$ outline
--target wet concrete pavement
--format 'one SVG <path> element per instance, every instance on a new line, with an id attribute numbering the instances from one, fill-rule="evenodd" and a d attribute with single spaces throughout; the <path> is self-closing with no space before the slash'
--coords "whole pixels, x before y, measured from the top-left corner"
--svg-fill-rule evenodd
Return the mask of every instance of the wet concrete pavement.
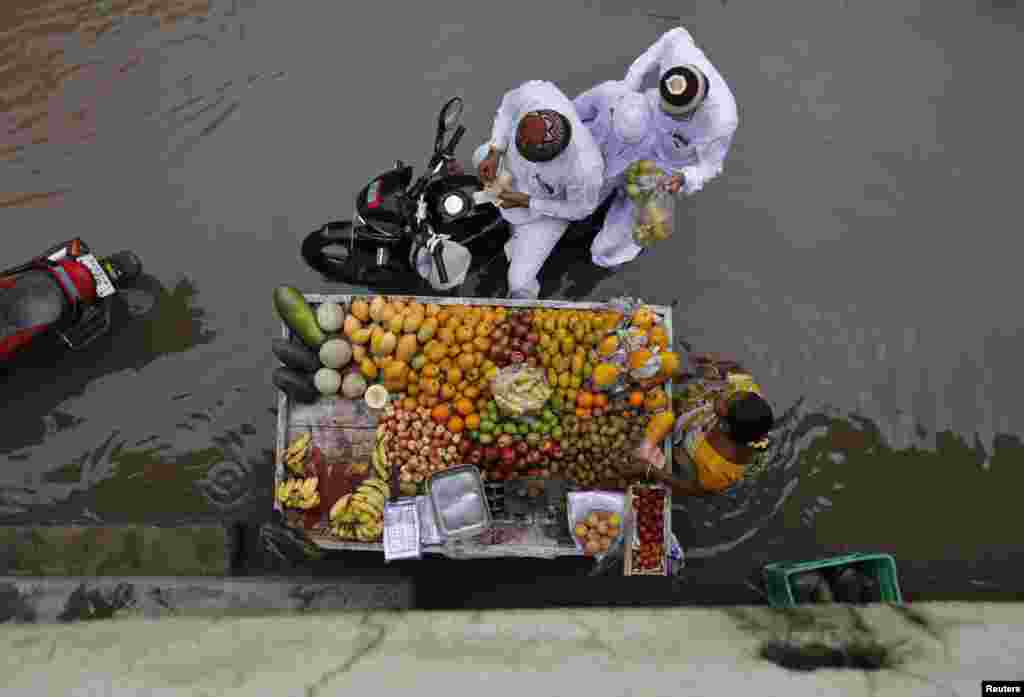
<path id="1" fill-rule="evenodd" d="M 1022 146 L 1013 134 L 1021 96 L 1007 89 L 1023 56 L 1024 12 L 1008 3 L 853 3 L 648 2 L 638 9 L 616 2 L 521 3 L 496 18 L 494 6 L 454 1 L 407 7 L 396 25 L 392 6 L 252 2 L 22 2 L 4 5 L 0 94 L 7 125 L 0 135 L 0 199 L 8 263 L 16 263 L 58 240 L 81 233 L 96 250 L 134 249 L 146 263 L 153 307 L 88 356 L 34 355 L 7 370 L 0 416 L 0 513 L 2 521 L 173 522 L 231 518 L 256 522 L 269 515 L 274 413 L 269 340 L 278 331 L 269 293 L 276 284 L 341 292 L 301 264 L 297 243 L 324 220 L 349 217 L 354 192 L 398 157 L 417 164 L 427 156 L 436 109 L 451 94 L 466 99 L 464 158 L 487 134 L 502 92 L 525 79 L 554 79 L 570 96 L 624 70 L 679 15 L 729 81 L 739 102 L 742 123 L 723 176 L 681 207 L 678 232 L 662 253 L 649 255 L 592 289 L 598 299 L 625 293 L 661 303 L 676 302 L 677 337 L 742 359 L 761 379 L 785 421 L 775 463 L 765 479 L 717 502 L 685 504 L 693 598 L 738 598 L 746 572 L 760 562 L 862 548 L 896 553 L 909 595 L 969 598 L 1013 593 L 1022 558 L 1015 510 L 1024 479 L 1023 416 L 1013 388 L 1024 337 L 1013 287 L 1021 244 L 1013 233 L 1015 168 Z M 554 296 L 578 295 L 594 283 L 592 270 L 568 249 L 545 272 Z M 534 570 L 503 568 L 528 586 Z M 477 592 L 452 583 L 452 597 Z M 82 38 L 107 26 L 92 44 Z"/>

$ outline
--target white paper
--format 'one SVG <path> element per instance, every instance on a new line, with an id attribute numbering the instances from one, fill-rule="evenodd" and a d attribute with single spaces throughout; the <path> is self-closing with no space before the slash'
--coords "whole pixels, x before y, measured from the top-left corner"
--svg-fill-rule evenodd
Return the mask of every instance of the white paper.
<path id="1" fill-rule="evenodd" d="M 384 514 L 384 542 L 385 560 L 421 558 L 420 524 L 416 500 L 385 504 Z"/>

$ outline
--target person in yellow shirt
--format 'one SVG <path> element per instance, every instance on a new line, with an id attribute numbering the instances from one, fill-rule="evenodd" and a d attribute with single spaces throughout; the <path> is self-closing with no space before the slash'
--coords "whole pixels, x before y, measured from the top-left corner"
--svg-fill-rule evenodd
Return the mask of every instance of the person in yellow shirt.
<path id="1" fill-rule="evenodd" d="M 751 376 L 744 374 L 731 374 L 723 378 L 695 378 L 683 386 L 682 393 L 676 403 L 677 413 L 681 413 L 674 425 L 674 462 L 684 476 L 677 476 L 663 469 L 665 457 L 660 442 L 644 441 L 637 452 L 637 458 L 623 465 L 623 473 L 629 476 L 644 477 L 669 485 L 674 495 L 697 496 L 722 493 L 742 479 L 748 468 L 758 463 L 767 447 L 766 437 L 774 425 L 774 413 Z"/>

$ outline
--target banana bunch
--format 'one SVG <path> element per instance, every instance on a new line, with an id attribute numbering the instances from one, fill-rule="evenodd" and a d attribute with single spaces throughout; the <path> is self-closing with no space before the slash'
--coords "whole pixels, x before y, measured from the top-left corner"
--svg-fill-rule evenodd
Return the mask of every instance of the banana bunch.
<path id="1" fill-rule="evenodd" d="M 287 448 L 283 456 L 284 464 L 290 471 L 299 476 L 304 476 L 306 463 L 311 453 L 312 447 L 312 434 L 308 432 L 296 438 Z"/>
<path id="2" fill-rule="evenodd" d="M 354 539 L 361 542 L 374 542 L 381 538 L 383 531 L 383 514 L 385 503 L 391 491 L 384 479 L 372 478 L 366 480 L 352 493 L 342 497 L 331 509 L 329 516 L 334 534 L 345 539 Z"/>
<path id="3" fill-rule="evenodd" d="M 280 483 L 277 488 L 276 493 L 277 500 L 285 507 L 306 510 L 314 508 L 320 503 L 320 496 L 317 489 L 318 483 L 318 478 L 313 477 L 305 479 L 291 479 Z"/>
<path id="4" fill-rule="evenodd" d="M 391 478 L 390 466 L 384 442 L 381 438 L 378 438 L 376 446 L 372 454 L 371 459 L 374 473 L 377 478 L 385 482 L 389 482 Z"/>

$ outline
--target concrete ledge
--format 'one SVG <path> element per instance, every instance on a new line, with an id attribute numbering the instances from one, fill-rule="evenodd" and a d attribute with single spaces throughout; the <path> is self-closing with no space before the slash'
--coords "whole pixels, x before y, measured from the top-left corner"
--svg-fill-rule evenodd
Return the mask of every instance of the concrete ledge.
<path id="1" fill-rule="evenodd" d="M 325 696 L 348 694 L 363 688 L 377 694 L 444 685 L 458 693 L 484 688 L 489 697 L 532 695 L 676 695 L 747 694 L 752 687 L 760 696 L 852 695 L 977 695 L 981 680 L 1024 678 L 1024 605 L 978 606 L 939 605 L 903 609 L 881 606 L 858 610 L 842 607 L 782 612 L 764 608 L 556 611 L 459 613 L 324 613 L 267 617 L 180 617 L 158 621 L 136 618 L 97 623 L 8 626 L 0 638 L 0 660 L 5 679 L 0 695 L 124 694 Z M 806 672 L 787 670 L 760 657 L 760 649 L 768 639 L 843 640 L 857 633 L 881 642 L 902 643 L 898 663 L 878 672 L 828 669 Z"/>
<path id="2" fill-rule="evenodd" d="M 0 527 L 0 576 L 210 576 L 224 576 L 230 574 L 232 546 L 227 527 L 216 525 L 170 527 L 125 525 L 121 526 L 56 526 Z"/>

